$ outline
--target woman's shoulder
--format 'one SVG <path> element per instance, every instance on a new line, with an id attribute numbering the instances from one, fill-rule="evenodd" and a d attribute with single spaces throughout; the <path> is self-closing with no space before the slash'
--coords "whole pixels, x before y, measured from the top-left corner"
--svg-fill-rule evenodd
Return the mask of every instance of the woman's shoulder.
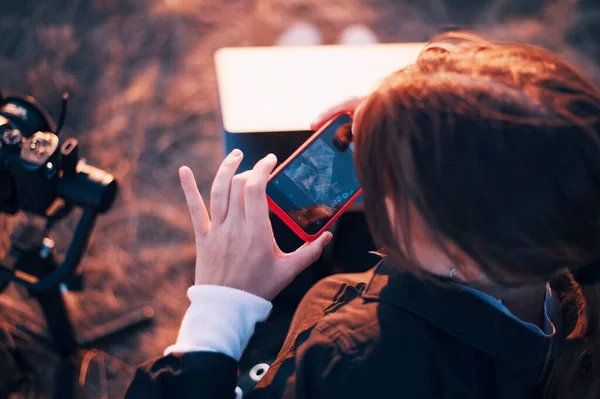
<path id="1" fill-rule="evenodd" d="M 340 350 L 350 353 L 357 350 L 363 350 L 367 347 L 386 346 L 385 352 L 389 354 L 395 352 L 394 348 L 401 348 L 405 342 L 413 346 L 421 342 L 424 346 L 431 347 L 430 336 L 431 325 L 411 312 L 399 307 L 369 296 L 372 287 L 377 284 L 377 266 L 363 273 L 332 275 L 320 281 L 304 297 L 296 312 L 292 326 L 300 332 L 309 329 L 326 337 L 338 345 Z"/>
<path id="2" fill-rule="evenodd" d="M 276 391 L 280 385 L 291 380 L 303 383 L 302 391 L 320 392 L 322 397 L 340 398 L 357 397 L 392 397 L 397 395 L 398 383 L 403 387 L 402 391 L 408 397 L 439 398 L 435 387 L 425 382 L 437 379 L 437 363 L 435 359 L 435 346 L 430 341 L 430 327 L 422 320 L 401 308 L 362 297 L 374 277 L 374 269 L 364 273 L 334 275 L 321 280 L 306 294 L 297 310 L 288 335 L 277 359 L 260 385 Z M 296 379 L 288 378 L 293 372 L 297 375 Z"/>

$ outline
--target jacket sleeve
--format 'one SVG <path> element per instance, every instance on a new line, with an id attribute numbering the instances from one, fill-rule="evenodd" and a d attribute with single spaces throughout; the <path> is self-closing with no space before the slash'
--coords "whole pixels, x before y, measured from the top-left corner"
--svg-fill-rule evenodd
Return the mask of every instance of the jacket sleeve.
<path id="1" fill-rule="evenodd" d="M 212 352 L 190 352 L 183 354 L 172 354 L 144 364 L 138 368 L 125 396 L 125 399 L 165 399 L 169 398 L 186 399 L 222 399 L 235 398 L 235 393 L 237 374 L 237 361 L 223 354 Z"/>

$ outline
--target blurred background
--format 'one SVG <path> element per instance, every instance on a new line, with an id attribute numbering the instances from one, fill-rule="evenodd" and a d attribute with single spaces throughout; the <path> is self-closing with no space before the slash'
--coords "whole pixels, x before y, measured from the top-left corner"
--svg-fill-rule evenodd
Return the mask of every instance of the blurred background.
<path id="1" fill-rule="evenodd" d="M 423 42 L 450 25 L 459 25 L 494 39 L 533 43 L 560 53 L 576 64 L 591 79 L 600 84 L 600 1 L 592 0 L 156 0 L 0 0 L 0 88 L 11 93 L 35 96 L 56 117 L 60 108 L 60 95 L 67 90 L 72 97 L 63 135 L 80 139 L 80 154 L 93 164 L 113 173 L 120 183 L 120 194 L 112 211 L 100 217 L 83 263 L 86 273 L 86 291 L 69 296 L 70 303 L 83 307 L 89 313 L 102 312 L 138 302 L 152 304 L 156 312 L 155 325 L 99 347 L 108 355 L 92 355 L 101 367 L 90 367 L 82 378 L 82 398 L 121 398 L 136 365 L 161 354 L 165 347 L 174 342 L 181 318 L 187 306 L 186 290 L 193 282 L 194 249 L 191 225 L 178 183 L 177 168 L 186 163 L 196 172 L 201 192 L 206 195 L 223 152 L 213 54 L 219 47 L 272 45 L 280 34 L 294 22 L 310 21 L 320 28 L 327 43 L 333 43 L 344 26 L 360 23 L 372 28 L 381 42 Z M 55 355 L 41 347 L 30 354 L 42 378 L 41 397 L 50 393 Z M 59 250 L 67 247 L 75 221 L 69 219 L 54 234 Z M 43 321 L 34 301 L 20 300 L 27 319 L 43 330 Z M 25 298 L 16 286 L 0 294 L 0 305 L 9 298 Z M 1 227 L 8 233 L 15 218 L 2 216 Z M 12 323 L 6 312 L 0 311 L 0 322 Z M 2 237 L 5 250 L 7 235 Z"/>

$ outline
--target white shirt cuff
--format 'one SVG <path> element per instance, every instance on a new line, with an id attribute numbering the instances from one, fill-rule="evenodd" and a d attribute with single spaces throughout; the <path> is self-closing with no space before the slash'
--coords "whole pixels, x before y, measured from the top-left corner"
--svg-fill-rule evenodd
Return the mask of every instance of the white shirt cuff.
<path id="1" fill-rule="evenodd" d="M 208 285 L 199 285 L 188 288 L 188 296 L 191 302 L 182 322 L 176 343 L 165 350 L 164 355 L 176 352 L 208 351 L 222 353 L 231 357 L 236 360 L 240 359 L 244 350 L 253 334 L 256 323 L 263 321 L 267 318 L 272 308 L 272 304 L 265 299 L 244 291 L 224 286 Z"/>

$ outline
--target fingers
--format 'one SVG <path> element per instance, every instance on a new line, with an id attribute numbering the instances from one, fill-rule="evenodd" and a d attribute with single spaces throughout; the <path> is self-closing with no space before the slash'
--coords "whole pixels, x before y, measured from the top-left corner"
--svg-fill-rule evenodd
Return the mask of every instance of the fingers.
<path id="1" fill-rule="evenodd" d="M 349 97 L 343 101 L 329 108 L 323 112 L 312 122 L 310 126 L 312 130 L 317 130 L 326 122 L 332 118 L 336 114 L 344 111 L 353 113 L 358 106 L 364 99 L 364 97 Z"/>
<path id="2" fill-rule="evenodd" d="M 226 220 L 230 220 L 235 223 L 239 223 L 243 222 L 245 217 L 244 192 L 247 181 L 252 171 L 245 171 L 232 177 Z"/>
<path id="3" fill-rule="evenodd" d="M 196 239 L 203 237 L 207 234 L 210 229 L 210 219 L 205 205 L 201 195 L 197 187 L 196 181 L 192 171 L 188 167 L 184 166 L 179 169 L 180 181 L 190 213 L 192 221 L 194 232 Z"/>
<path id="4" fill-rule="evenodd" d="M 216 225 L 220 224 L 224 221 L 227 214 L 232 179 L 243 158 L 242 151 L 235 149 L 225 159 L 220 166 L 214 180 L 211 191 L 210 210 L 211 222 Z"/>
<path id="5" fill-rule="evenodd" d="M 289 270 L 295 274 L 291 277 L 294 277 L 313 263 L 318 260 L 326 245 L 330 243 L 333 237 L 331 232 L 326 231 L 314 241 L 306 243 L 294 252 L 285 255 L 283 268 Z"/>
<path id="6" fill-rule="evenodd" d="M 269 154 L 258 162 L 254 167 L 251 174 L 248 177 L 245 188 L 245 213 L 246 221 L 258 227 L 264 227 L 269 224 L 268 207 L 266 197 L 266 187 L 270 174 L 277 163 L 277 159 L 275 155 Z"/>

